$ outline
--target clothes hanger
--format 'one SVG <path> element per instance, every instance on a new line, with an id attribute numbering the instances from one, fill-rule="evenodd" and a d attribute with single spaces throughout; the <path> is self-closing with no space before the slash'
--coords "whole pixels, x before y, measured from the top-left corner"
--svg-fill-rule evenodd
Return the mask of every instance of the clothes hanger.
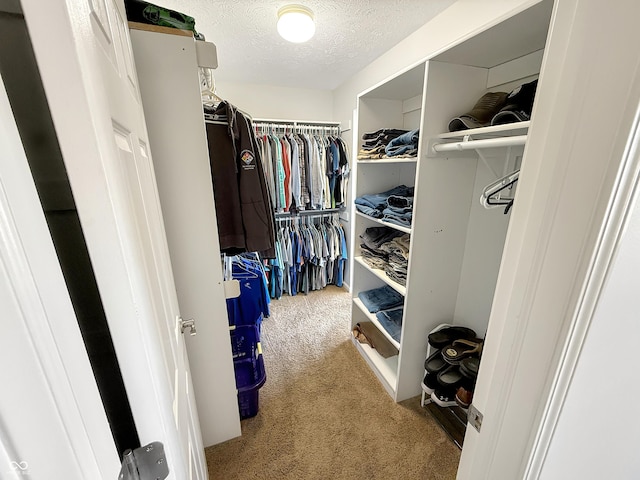
<path id="1" fill-rule="evenodd" d="M 513 197 L 502 197 L 500 193 L 512 188 L 519 178 L 519 169 L 495 181 L 484 189 L 480 199 L 482 205 L 486 208 L 491 208 L 505 205 L 512 204 L 514 199 Z"/>
<path id="2" fill-rule="evenodd" d="M 237 272 L 233 273 L 233 278 L 238 279 L 254 278 L 258 278 L 258 274 L 248 269 L 240 256 L 227 257 L 230 258 L 233 265 L 237 266 L 243 273 Z"/>
<path id="3" fill-rule="evenodd" d="M 200 67 L 199 68 L 201 91 L 201 96 L 204 104 L 214 107 L 218 104 L 224 100 L 218 96 L 216 92 L 215 81 L 212 69 L 208 68 Z"/>

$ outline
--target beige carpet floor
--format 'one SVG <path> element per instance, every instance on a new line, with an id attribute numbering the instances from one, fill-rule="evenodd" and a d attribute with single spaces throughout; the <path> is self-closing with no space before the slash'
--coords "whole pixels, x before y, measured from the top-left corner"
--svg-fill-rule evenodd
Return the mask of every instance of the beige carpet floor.
<path id="1" fill-rule="evenodd" d="M 385 479 L 408 480 L 453 480 L 461 453 L 420 404 L 419 396 L 397 404 L 391 399 L 351 342 L 349 329 L 350 293 L 335 287 L 328 287 L 322 291 L 272 301 L 272 315 L 262 323 L 262 342 L 268 382 L 260 389 L 258 416 L 242 421 L 242 436 L 205 450 L 211 480 L 246 480 L 259 478 L 269 480 Z"/>

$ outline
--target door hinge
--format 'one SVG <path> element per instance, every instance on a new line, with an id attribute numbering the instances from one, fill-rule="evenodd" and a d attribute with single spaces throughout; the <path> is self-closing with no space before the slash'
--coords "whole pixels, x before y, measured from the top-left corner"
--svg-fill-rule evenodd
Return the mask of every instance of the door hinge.
<path id="1" fill-rule="evenodd" d="M 468 423 L 472 425 L 479 433 L 482 425 L 483 418 L 483 414 L 471 403 L 468 410 Z"/>
<path id="2" fill-rule="evenodd" d="M 117 480 L 163 480 L 167 478 L 169 471 L 162 442 L 153 442 L 147 445 L 131 450 L 126 450 L 123 456 L 122 467 Z"/>
<path id="3" fill-rule="evenodd" d="M 177 319 L 180 327 L 180 331 L 183 335 L 184 334 L 186 329 L 190 329 L 190 334 L 191 336 L 195 336 L 197 332 L 196 329 L 195 321 L 196 320 L 192 319 L 185 320 L 178 316 Z"/>

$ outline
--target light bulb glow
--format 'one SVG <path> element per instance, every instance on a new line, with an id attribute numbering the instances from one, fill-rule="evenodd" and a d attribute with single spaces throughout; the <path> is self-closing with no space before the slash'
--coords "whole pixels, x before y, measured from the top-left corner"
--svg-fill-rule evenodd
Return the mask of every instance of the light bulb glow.
<path id="1" fill-rule="evenodd" d="M 295 43 L 302 43 L 307 41 L 312 38 L 315 32 L 315 24 L 313 18 L 313 14 L 311 10 L 301 5 L 289 5 L 281 8 L 278 12 L 278 16 L 277 29 L 279 34 L 286 40 Z"/>

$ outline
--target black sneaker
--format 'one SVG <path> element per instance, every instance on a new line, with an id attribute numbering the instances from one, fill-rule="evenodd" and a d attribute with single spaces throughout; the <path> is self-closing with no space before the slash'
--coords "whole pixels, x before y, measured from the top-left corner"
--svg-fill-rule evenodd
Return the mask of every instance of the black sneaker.
<path id="1" fill-rule="evenodd" d="M 432 394 L 436 389 L 441 387 L 437 379 L 437 374 L 426 373 L 426 374 L 421 384 L 423 391 L 428 394 Z"/>
<path id="2" fill-rule="evenodd" d="M 448 407 L 453 407 L 457 406 L 455 398 L 456 391 L 451 389 L 443 388 L 437 388 L 431 395 L 432 401 L 441 407 L 445 408 Z"/>

